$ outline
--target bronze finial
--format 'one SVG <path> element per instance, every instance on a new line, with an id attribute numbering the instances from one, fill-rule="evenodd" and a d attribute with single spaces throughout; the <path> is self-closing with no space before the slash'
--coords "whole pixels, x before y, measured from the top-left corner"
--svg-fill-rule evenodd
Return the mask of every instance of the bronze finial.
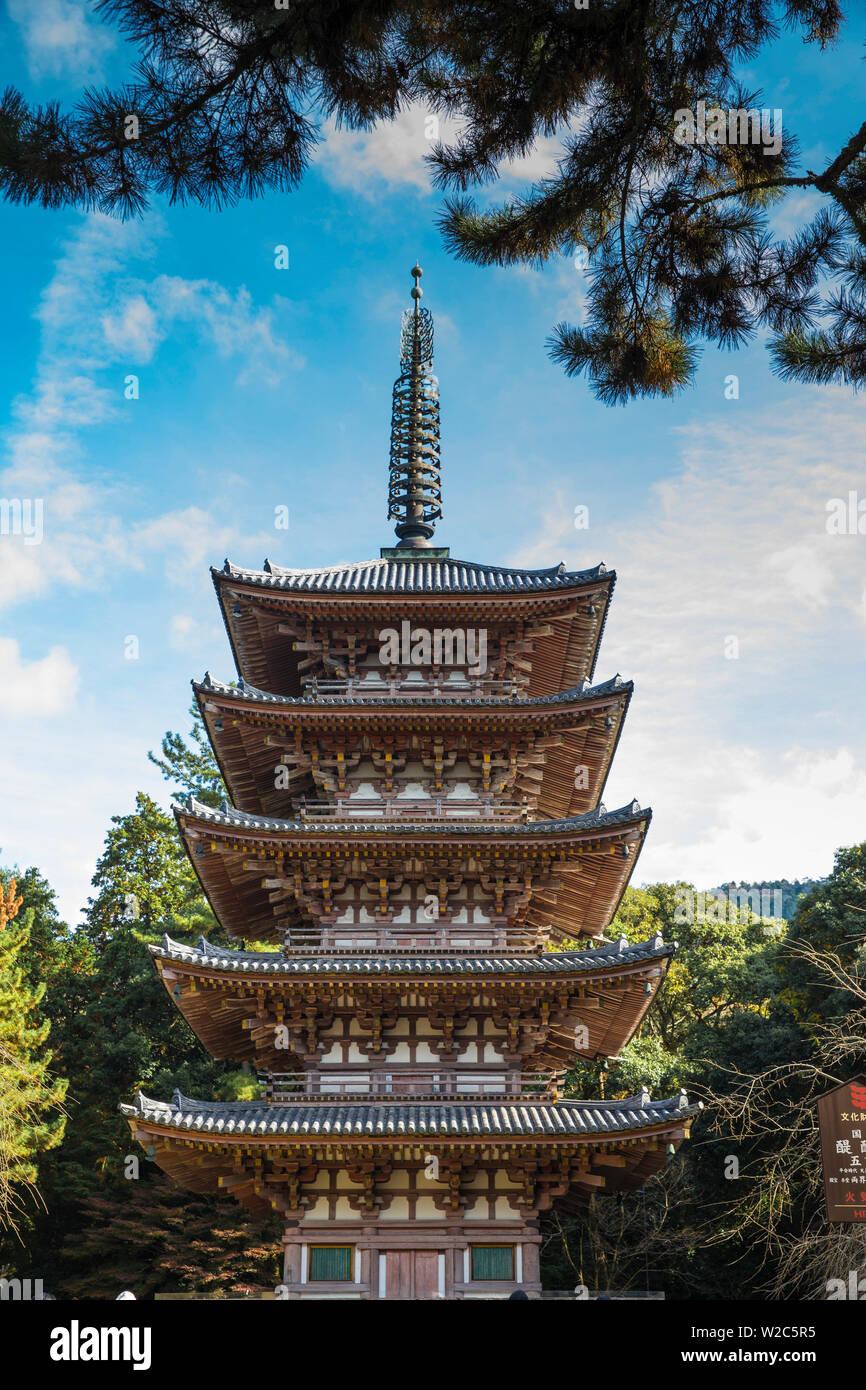
<path id="1" fill-rule="evenodd" d="M 422 292 L 419 282 L 423 272 L 417 263 L 411 272 L 415 283 L 411 291 L 413 307 L 404 311 L 401 328 L 400 362 L 402 371 L 393 388 L 388 507 L 388 516 L 396 521 L 395 530 L 400 542 L 400 549 L 428 549 L 434 530 L 434 522 L 441 514 L 439 388 L 433 370 L 433 323 L 430 311 L 419 306 Z"/>

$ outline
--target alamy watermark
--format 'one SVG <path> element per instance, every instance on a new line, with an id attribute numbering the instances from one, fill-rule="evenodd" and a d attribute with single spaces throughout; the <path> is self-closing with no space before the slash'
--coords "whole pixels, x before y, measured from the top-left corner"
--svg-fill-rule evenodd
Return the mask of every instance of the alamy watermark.
<path id="1" fill-rule="evenodd" d="M 24 537 L 24 545 L 36 545 L 41 543 L 43 538 L 44 504 L 42 498 L 0 498 L 0 536 L 14 535 Z"/>
<path id="2" fill-rule="evenodd" d="M 828 1301 L 839 1300 L 866 1301 L 866 1278 L 858 1278 L 859 1271 L 853 1270 L 848 1272 L 847 1280 L 840 1278 L 831 1278 L 826 1281 L 827 1297 Z"/>
<path id="3" fill-rule="evenodd" d="M 860 497 L 856 490 L 849 490 L 846 498 L 829 498 L 826 503 L 827 515 L 825 525 L 826 532 L 831 535 L 866 535 L 866 496 Z"/>
<path id="4" fill-rule="evenodd" d="M 675 895 L 677 904 L 674 915 L 674 921 L 688 924 L 729 921 L 741 924 L 756 921 L 773 927 L 782 925 L 783 890 L 765 888 L 733 889 L 726 892 L 698 892 L 686 887 L 676 889 Z"/>
<path id="5" fill-rule="evenodd" d="M 695 109 L 681 108 L 674 113 L 675 128 L 674 139 L 678 145 L 760 145 L 766 153 L 778 155 L 782 148 L 782 109 L 731 108 L 726 110 L 718 107 L 707 108 L 705 100 L 697 101 Z"/>
<path id="6" fill-rule="evenodd" d="M 408 620 L 403 620 L 399 632 L 393 628 L 382 629 L 377 636 L 380 643 L 379 660 L 381 664 L 392 666 L 452 666 L 466 669 L 470 675 L 477 676 L 484 674 L 487 668 L 487 629 L 439 629 L 413 628 Z"/>
<path id="7" fill-rule="evenodd" d="M 43 1283 L 42 1278 L 11 1278 L 1 1277 L 0 1282 L 0 1301 L 42 1301 L 44 1296 Z"/>
<path id="8" fill-rule="evenodd" d="M 150 1369 L 152 1356 L 152 1329 L 148 1327 L 83 1326 L 74 1318 L 69 1325 L 52 1328 L 49 1352 L 50 1359 L 57 1362 L 90 1361 L 131 1362 L 134 1371 Z"/>

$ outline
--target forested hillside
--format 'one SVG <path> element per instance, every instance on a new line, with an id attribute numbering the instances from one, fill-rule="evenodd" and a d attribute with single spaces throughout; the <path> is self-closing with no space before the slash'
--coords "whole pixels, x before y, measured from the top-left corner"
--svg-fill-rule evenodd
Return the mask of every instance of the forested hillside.
<path id="1" fill-rule="evenodd" d="M 727 897 L 730 901 L 743 903 L 765 901 L 777 916 L 789 921 L 795 915 L 801 898 L 827 881 L 806 878 L 802 880 L 769 879 L 758 882 L 730 881 L 711 890 L 716 897 Z"/>

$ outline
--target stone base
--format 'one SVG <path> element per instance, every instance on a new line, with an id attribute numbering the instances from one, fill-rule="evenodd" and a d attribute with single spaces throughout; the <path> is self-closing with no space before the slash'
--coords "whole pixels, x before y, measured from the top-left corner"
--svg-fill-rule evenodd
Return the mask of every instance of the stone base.
<path id="1" fill-rule="evenodd" d="M 282 1298 L 402 1300 L 433 1299 L 504 1298 L 518 1288 L 530 1295 L 540 1293 L 539 1262 L 540 1235 L 536 1223 L 526 1223 L 518 1218 L 512 1221 L 479 1221 L 452 1219 L 446 1221 L 378 1222 L 308 1222 L 288 1227 L 282 1239 L 285 1248 Z M 490 1280 L 473 1279 L 473 1246 L 512 1246 L 512 1278 Z M 351 1278 L 346 1280 L 323 1280 L 316 1278 L 314 1247 L 351 1246 Z"/>

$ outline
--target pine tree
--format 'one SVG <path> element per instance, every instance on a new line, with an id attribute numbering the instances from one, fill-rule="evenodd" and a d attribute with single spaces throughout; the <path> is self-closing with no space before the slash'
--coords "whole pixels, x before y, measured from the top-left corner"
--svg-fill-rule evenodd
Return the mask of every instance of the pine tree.
<path id="1" fill-rule="evenodd" d="M 35 870 L 27 872 L 30 897 L 41 906 L 46 1011 L 52 1019 L 56 1066 L 68 1084 L 66 1129 L 62 1147 L 41 1157 L 38 1186 L 45 1206 L 28 1221 L 25 1273 L 37 1268 L 51 1290 L 65 1294 L 111 1296 L 120 1287 L 181 1289 L 219 1280 L 219 1261 L 213 1263 L 216 1235 L 205 1241 L 207 1222 L 226 1237 L 230 1250 L 258 1249 L 263 1239 L 235 1204 L 202 1203 L 186 1237 L 176 1198 L 151 1191 L 153 1176 L 117 1108 L 140 1088 L 159 1099 L 169 1099 L 173 1091 L 252 1100 L 258 1093 L 255 1076 L 213 1061 L 168 998 L 146 947 L 165 932 L 186 938 L 220 934 L 178 836 L 174 820 L 149 797 L 139 793 L 133 813 L 113 817 L 97 867 L 84 925 L 70 937 L 52 909 L 50 890 Z M 225 1273 L 228 1287 L 234 1277 L 272 1288 L 271 1264 L 260 1251 L 255 1257 L 230 1256 Z M 127 1158 L 132 1154 L 140 1166 L 135 1181 L 127 1174 Z M 106 1261 L 105 1271 L 91 1265 L 81 1252 Z M 109 1215 L 120 1238 L 100 1228 Z M 150 1270 L 150 1253 L 159 1250 L 159 1268 Z M 165 1217 L 171 1231 L 150 1229 Z M 7 1243 L 1 1257 L 16 1259 Z"/>
<path id="2" fill-rule="evenodd" d="M 135 923 L 145 933 L 169 930 L 197 934 L 211 932 L 217 925 L 203 898 L 196 877 L 179 838 L 173 817 L 165 812 L 145 793 L 137 793 L 134 811 L 127 816 L 114 816 L 92 883 L 98 894 L 88 900 L 85 930 L 90 939 L 100 947 L 104 946 L 124 924 Z"/>
<path id="3" fill-rule="evenodd" d="M 193 702 L 189 711 L 193 722 L 188 741 L 182 735 L 168 731 L 161 742 L 161 758 L 149 751 L 148 757 L 160 770 L 166 780 L 207 805 L 216 807 L 228 794 L 209 741 L 205 735 L 202 716 L 197 704 Z"/>
<path id="4" fill-rule="evenodd" d="M 480 265 L 504 265 L 578 255 L 589 277 L 587 322 L 555 326 L 548 351 L 569 375 L 586 373 L 598 399 L 613 404 L 639 396 L 674 395 L 694 377 L 700 339 L 736 349 L 762 328 L 770 329 L 773 367 L 784 379 L 859 384 L 866 378 L 866 122 L 817 172 L 800 166 L 796 140 L 710 139 L 688 143 L 686 113 L 696 130 L 698 102 L 709 112 L 760 111 L 765 98 L 741 87 L 736 73 L 779 37 L 779 19 L 824 51 L 839 37 L 843 18 L 840 0 L 750 0 L 747 5 L 718 0 L 595 0 L 581 8 L 561 0 L 365 0 L 348 6 L 321 0 L 101 0 L 99 13 L 118 24 L 143 56 L 131 83 L 118 91 L 88 91 L 72 111 L 32 106 L 11 87 L 0 100 L 0 188 L 11 201 L 94 208 L 126 216 L 140 212 L 154 193 L 215 206 L 296 186 L 311 159 L 325 115 L 356 129 L 392 119 L 412 101 L 460 119 L 460 139 L 430 154 L 438 185 L 449 192 L 440 226 L 455 255 Z M 563 149 L 555 171 L 522 196 L 480 211 L 465 190 L 489 182 L 540 138 L 560 133 Z M 826 204 L 788 241 L 772 238 L 767 214 L 790 190 L 812 190 Z"/>
<path id="5" fill-rule="evenodd" d="M 314 108 L 356 127 L 394 116 L 412 87 L 411 64 L 424 55 L 405 7 L 391 0 L 366 0 L 349 6 L 325 0 L 295 0 L 286 6 L 269 0 L 102 0 L 96 7 L 107 21 L 115 20 L 143 54 L 132 83 L 117 91 L 89 90 L 71 113 L 62 113 L 56 103 L 32 108 L 15 89 L 8 89 L 0 105 L 0 168 L 4 192 L 14 200 L 54 207 L 72 204 L 126 216 L 142 211 L 151 192 L 165 193 L 174 201 L 192 200 L 217 205 L 259 195 L 264 189 L 291 190 L 300 180 L 317 140 Z"/>
<path id="6" fill-rule="evenodd" d="M 478 265 L 539 264 L 559 255 L 574 256 L 587 275 L 586 325 L 557 324 L 548 343 L 550 355 L 570 375 L 586 373 L 598 399 L 613 405 L 638 396 L 673 395 L 694 377 L 700 338 L 727 348 L 740 347 L 762 327 L 771 329 L 773 362 L 782 376 L 859 384 L 866 374 L 866 122 L 822 171 L 801 169 L 796 142 L 786 131 L 782 140 L 730 140 L 727 113 L 756 111 L 766 104 L 761 94 L 742 89 L 735 74 L 778 35 L 776 8 L 770 1 L 745 4 L 637 2 L 597 6 L 569 15 L 564 7 L 509 7 L 506 22 L 497 24 L 499 5 L 473 6 L 477 21 L 448 32 L 448 58 L 457 80 L 442 93 L 442 106 L 466 122 L 460 140 L 433 152 L 439 186 L 450 191 L 440 223 L 451 252 Z M 524 154 L 537 138 L 567 127 L 558 167 L 525 195 L 480 211 L 465 189 L 496 177 L 507 160 Z M 791 189 L 815 189 L 828 203 L 789 241 L 772 239 L 767 213 Z M 785 6 L 788 26 L 802 28 L 806 40 L 826 48 L 839 33 L 842 16 L 836 0 L 803 0 Z M 698 106 L 725 117 L 724 139 L 698 139 Z M 824 277 L 838 276 L 838 288 L 822 300 L 818 290 Z"/>
<path id="7" fill-rule="evenodd" d="M 62 1105 L 67 1083 L 50 1075 L 51 1054 L 44 1049 L 50 1024 L 41 1015 L 40 1007 L 45 990 L 44 984 L 32 984 L 28 979 L 26 964 L 31 931 L 32 910 L 19 916 L 23 900 L 15 878 L 0 872 L 0 1229 L 17 1229 L 26 1193 L 35 1191 L 37 1157 L 61 1143 L 65 1123 Z"/>

